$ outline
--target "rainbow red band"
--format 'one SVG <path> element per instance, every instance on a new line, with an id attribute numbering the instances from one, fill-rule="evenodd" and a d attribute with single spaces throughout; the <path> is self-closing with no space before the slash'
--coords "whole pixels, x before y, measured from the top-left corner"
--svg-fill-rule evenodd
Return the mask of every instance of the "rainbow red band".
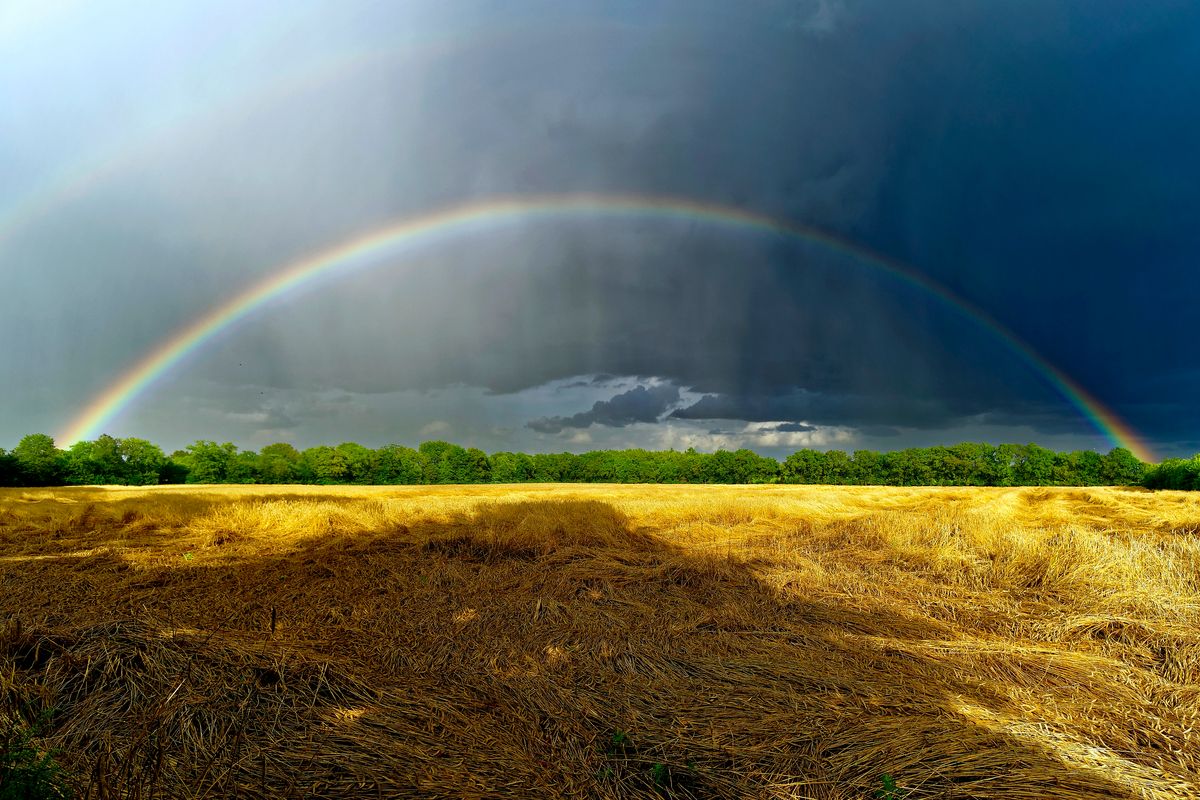
<path id="1" fill-rule="evenodd" d="M 1155 461 L 1155 455 L 1138 434 L 1123 420 L 984 311 L 925 276 L 868 249 L 816 229 L 785 223 L 767 216 L 735 208 L 677 198 L 621 195 L 567 194 L 501 198 L 457 206 L 399 222 L 284 267 L 188 324 L 146 355 L 92 401 L 70 424 L 58 440 L 65 445 L 97 436 L 104 427 L 175 366 L 237 322 L 266 306 L 323 278 L 379 264 L 380 257 L 402 255 L 405 249 L 428 244 L 442 237 L 455 237 L 505 224 L 584 216 L 610 216 L 703 222 L 714 226 L 783 234 L 824 246 L 915 286 L 969 316 L 1008 344 L 1106 437 L 1144 461 Z"/>

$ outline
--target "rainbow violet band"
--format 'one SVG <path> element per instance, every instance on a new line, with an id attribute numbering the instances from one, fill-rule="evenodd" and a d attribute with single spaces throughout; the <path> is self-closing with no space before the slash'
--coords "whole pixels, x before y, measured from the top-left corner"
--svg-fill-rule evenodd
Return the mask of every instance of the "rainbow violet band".
<path id="1" fill-rule="evenodd" d="M 105 426 L 177 365 L 230 327 L 271 303 L 303 290 L 320 280 L 379 264 L 384 256 L 401 256 L 406 249 L 513 223 L 604 216 L 701 223 L 717 227 L 780 234 L 820 245 L 894 277 L 925 292 L 976 321 L 1008 345 L 1114 444 L 1125 447 L 1144 462 L 1157 460 L 1142 438 L 1123 420 L 984 311 L 924 275 L 864 247 L 817 229 L 793 224 L 737 208 L 670 197 L 602 194 L 562 194 L 506 197 L 465 204 L 403 220 L 285 266 L 174 332 L 89 402 L 58 439 L 65 445 L 97 436 Z"/>

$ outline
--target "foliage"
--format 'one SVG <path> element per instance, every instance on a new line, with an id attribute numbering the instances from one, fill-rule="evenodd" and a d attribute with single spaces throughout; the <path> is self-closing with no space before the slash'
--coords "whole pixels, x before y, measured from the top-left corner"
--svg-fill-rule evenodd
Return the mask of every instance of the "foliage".
<path id="1" fill-rule="evenodd" d="M 458 445 L 441 441 L 423 442 L 418 448 L 418 452 L 424 462 L 423 466 L 424 482 L 432 484 L 461 484 L 490 482 L 490 466 L 486 454 L 474 448 L 467 450 Z"/>
<path id="2" fill-rule="evenodd" d="M 1147 466 L 1135 456 L 1127 448 L 1115 448 L 1103 459 L 1100 468 L 1100 483 L 1106 485 L 1137 485 L 1143 483 Z"/>
<path id="3" fill-rule="evenodd" d="M 392 444 L 376 450 L 373 465 L 373 484 L 419 484 L 423 482 L 424 468 L 420 454 L 412 448 Z"/>
<path id="4" fill-rule="evenodd" d="M 237 446 L 231 443 L 226 443 L 219 445 L 212 441 L 200 440 L 187 447 L 188 459 L 187 463 L 188 471 L 187 482 L 204 484 L 236 482 L 231 480 L 236 470 L 230 468 L 237 453 Z"/>
<path id="5" fill-rule="evenodd" d="M 303 473 L 308 477 L 308 482 L 320 484 L 332 484 L 349 483 L 350 471 L 350 466 L 345 454 L 332 447 L 323 446 L 306 449 L 302 454 Z"/>
<path id="6" fill-rule="evenodd" d="M 844 485 L 1047 486 L 1145 485 L 1151 488 L 1200 488 L 1200 461 L 1173 459 L 1150 468 L 1125 448 L 1116 448 L 1104 455 L 1090 450 L 1060 453 L 1035 445 L 964 443 L 946 447 L 913 448 L 888 452 L 799 450 L 781 462 L 746 449 L 702 453 L 695 451 L 606 450 L 581 453 L 493 453 L 442 441 L 423 442 L 416 449 L 393 443 L 375 450 L 354 442 L 298 450 L 289 443 L 270 444 L 258 452 L 241 450 L 234 444 L 200 440 L 166 458 L 158 447 L 143 439 L 103 436 L 58 451 L 49 435 L 27 435 L 10 454 L 0 450 L 0 486 L 184 483 L 413 485 L 543 482 L 737 484 L 772 483 Z"/>
<path id="7" fill-rule="evenodd" d="M 907 795 L 907 791 L 899 788 L 892 776 L 888 774 L 884 774 L 879 777 L 882 784 L 882 788 L 875 791 L 873 796 L 879 800 L 900 800 Z"/>
<path id="8" fill-rule="evenodd" d="M 300 471 L 301 454 L 293 445 L 286 443 L 278 443 L 264 447 L 260 453 L 258 461 L 258 471 L 263 483 L 276 484 L 284 484 L 293 483 L 299 481 Z"/>
<path id="9" fill-rule="evenodd" d="M 499 452 L 492 455 L 490 460 L 492 478 L 495 483 L 520 483 L 532 481 L 535 473 L 533 462 L 529 455 L 522 453 Z"/>
<path id="10" fill-rule="evenodd" d="M 21 485 L 19 470 L 15 457 L 0 447 L 0 487 Z"/>
<path id="11" fill-rule="evenodd" d="M 625 767 L 634 766 L 633 778 L 638 783 L 649 786 L 657 795 L 671 797 L 678 790 L 687 790 L 695 786 L 699 774 L 694 762 L 688 759 L 683 767 L 661 760 L 651 760 L 649 756 L 638 749 L 625 731 L 616 728 L 609 737 L 603 752 L 608 763 L 597 772 L 598 781 L 618 778 L 627 773 Z"/>
<path id="12" fill-rule="evenodd" d="M 1190 459 L 1168 459 L 1148 469 L 1145 474 L 1144 485 L 1148 488 L 1155 489 L 1200 490 L 1200 454 Z"/>
<path id="13" fill-rule="evenodd" d="M 168 462 L 161 449 L 146 440 L 135 438 L 117 439 L 106 434 L 93 441 L 81 441 L 74 444 L 64 455 L 62 460 L 67 481 L 72 484 L 87 485 L 119 484 L 150 485 L 164 482 L 164 472 Z"/>
<path id="14" fill-rule="evenodd" d="M 825 452 L 802 450 L 789 456 L 781 466 L 780 480 L 787 483 L 850 485 L 965 485 L 988 486 L 1055 485 L 1135 485 L 1141 482 L 1144 465 L 1125 448 L 1116 448 L 1104 455 L 1091 451 L 1059 453 L 1035 445 L 963 443 L 949 447 L 914 448 L 884 453 L 859 449 L 851 456 L 836 450 Z"/>
<path id="15" fill-rule="evenodd" d="M 57 800 L 71 797 L 63 770 L 54 761 L 53 754 L 40 752 L 33 740 L 46 720 L 48 715 L 40 719 L 37 724 L 27 727 L 15 719 L 0 727 L 0 800 Z"/>
<path id="16" fill-rule="evenodd" d="M 56 485 L 61 482 L 63 471 L 63 462 L 62 453 L 55 446 L 53 438 L 45 434 L 33 434 L 24 436 L 12 452 L 23 485 L 38 486 Z"/>

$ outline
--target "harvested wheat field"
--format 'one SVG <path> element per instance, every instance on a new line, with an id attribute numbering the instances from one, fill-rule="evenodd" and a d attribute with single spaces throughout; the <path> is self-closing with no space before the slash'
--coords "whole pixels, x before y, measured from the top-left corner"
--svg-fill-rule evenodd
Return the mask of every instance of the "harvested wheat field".
<path id="1" fill-rule="evenodd" d="M 534 486 L 510 487 L 192 487 L 14 490 L 0 492 L 0 577 L 6 625 L 0 644 L 3 713 L 30 716 L 54 708 L 40 745 L 57 750 L 81 797 L 501 797 L 1000 798 L 1200 798 L 1200 495 L 1113 489 Z"/>

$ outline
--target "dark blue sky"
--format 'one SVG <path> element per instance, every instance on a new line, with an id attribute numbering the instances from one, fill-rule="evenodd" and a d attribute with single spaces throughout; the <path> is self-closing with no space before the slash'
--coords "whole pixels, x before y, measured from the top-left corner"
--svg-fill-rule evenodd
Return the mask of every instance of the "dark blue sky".
<path id="1" fill-rule="evenodd" d="M 1030 48 L 989 48 L 981 59 L 969 39 L 943 42 L 925 57 L 951 73 L 947 88 L 914 104 L 908 132 L 896 142 L 900 157 L 886 180 L 872 230 L 882 248 L 898 254 L 982 305 L 1142 430 L 1172 448 L 1200 448 L 1200 355 L 1186 331 L 1194 300 L 1200 295 L 1200 275 L 1190 267 L 1200 250 L 1200 150 L 1200 85 L 1185 77 L 1200 72 L 1200 9 L 1193 4 L 1080 3 Z M 1015 17 L 992 34 L 1014 36 L 1022 23 Z"/>
<path id="2" fill-rule="evenodd" d="M 205 3 L 92 5 L 68 1 L 6 4 L 0 18 L 0 279 L 0 446 L 33 431 L 60 432 L 108 383 L 179 326 L 295 259 L 410 215 L 502 194 L 581 191 L 662 194 L 733 206 L 824 229 L 904 263 L 980 307 L 1129 422 L 1163 455 L 1200 451 L 1200 357 L 1192 308 L 1200 292 L 1200 82 L 1200 7 L 1190 2 L 831 0 L 620 2 Z M 410 442 L 437 436 L 488 449 L 575 450 L 604 446 L 751 447 L 777 455 L 801 446 L 889 448 L 977 439 L 1107 449 L 1112 444 L 987 326 L 849 255 L 795 240 L 647 220 L 581 219 L 559 224 L 521 224 L 392 261 L 264 310 L 170 373 L 108 424 L 111 434 L 146 436 L 174 448 L 201 436 L 243 443 Z"/>

